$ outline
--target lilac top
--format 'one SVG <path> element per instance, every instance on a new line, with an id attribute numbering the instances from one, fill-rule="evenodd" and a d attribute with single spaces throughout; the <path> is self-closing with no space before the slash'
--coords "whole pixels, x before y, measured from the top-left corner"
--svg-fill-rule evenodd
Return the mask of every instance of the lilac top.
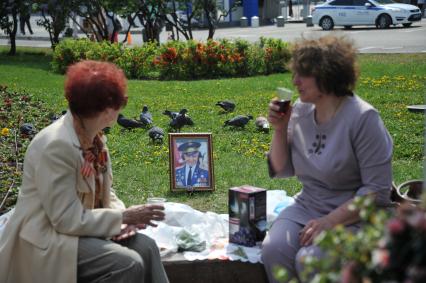
<path id="1" fill-rule="evenodd" d="M 287 208 L 281 213 L 280 217 L 290 219 L 304 225 L 310 220 L 324 216 L 353 197 L 368 194 L 372 192 L 376 192 L 376 203 L 381 206 L 389 205 L 392 180 L 391 160 L 392 156 L 392 140 L 381 119 L 376 109 L 356 95 L 347 97 L 334 117 L 327 123 L 318 125 L 314 119 L 315 108 L 313 104 L 298 102 L 294 105 L 288 128 L 289 160 L 288 164 L 282 172 L 274 172 L 269 162 L 270 177 L 284 177 L 297 176 L 303 186 L 302 190 L 295 196 L 295 203 Z"/>

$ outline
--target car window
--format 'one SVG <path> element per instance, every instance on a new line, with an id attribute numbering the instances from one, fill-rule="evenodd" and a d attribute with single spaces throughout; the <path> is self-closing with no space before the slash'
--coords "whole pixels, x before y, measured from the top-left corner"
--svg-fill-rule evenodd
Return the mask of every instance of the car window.
<path id="1" fill-rule="evenodd" d="M 391 0 L 377 0 L 375 1 L 382 5 L 388 4 L 392 4 L 397 3 Z"/>
<path id="2" fill-rule="evenodd" d="M 351 6 L 352 4 L 352 0 L 335 0 L 331 2 L 330 1 L 330 5 L 339 6 Z"/>
<path id="3" fill-rule="evenodd" d="M 353 5 L 356 6 L 364 6 L 366 2 L 367 3 L 370 1 L 365 0 L 353 0 Z"/>

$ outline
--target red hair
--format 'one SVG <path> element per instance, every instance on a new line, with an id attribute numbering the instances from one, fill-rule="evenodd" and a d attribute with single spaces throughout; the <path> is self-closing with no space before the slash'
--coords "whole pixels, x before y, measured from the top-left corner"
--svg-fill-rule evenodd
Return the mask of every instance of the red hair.
<path id="1" fill-rule="evenodd" d="M 76 63 L 69 67 L 67 71 L 65 85 L 65 97 L 68 101 L 69 107 L 72 113 L 84 118 L 91 118 L 108 108 L 112 108 L 117 110 L 126 105 L 128 98 L 126 94 L 127 86 L 127 80 L 122 70 L 112 63 L 87 60 Z"/>

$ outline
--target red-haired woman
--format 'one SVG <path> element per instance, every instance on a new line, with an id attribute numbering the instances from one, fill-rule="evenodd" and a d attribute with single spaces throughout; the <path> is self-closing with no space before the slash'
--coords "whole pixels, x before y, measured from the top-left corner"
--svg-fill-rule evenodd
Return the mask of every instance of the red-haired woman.
<path id="1" fill-rule="evenodd" d="M 135 231 L 147 225 L 154 225 L 151 220 L 164 220 L 163 205 L 138 205 L 126 209 L 124 205 L 116 196 L 111 186 L 112 179 L 110 158 L 105 143 L 105 138 L 101 133 L 102 129 L 114 123 L 120 110 L 126 105 L 127 99 L 126 93 L 127 81 L 122 71 L 110 63 L 90 61 L 82 61 L 70 67 L 67 73 L 65 85 L 65 95 L 70 109 L 63 117 L 41 131 L 32 141 L 25 156 L 23 180 L 14 214 L 0 239 L 0 282 L 168 282 L 155 241 Z"/>

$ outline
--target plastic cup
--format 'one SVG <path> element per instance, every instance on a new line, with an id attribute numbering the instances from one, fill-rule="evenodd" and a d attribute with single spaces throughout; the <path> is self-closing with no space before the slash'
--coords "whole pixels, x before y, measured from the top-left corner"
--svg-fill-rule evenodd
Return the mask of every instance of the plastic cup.
<path id="1" fill-rule="evenodd" d="M 151 197 L 147 199 L 147 203 L 150 204 L 164 204 L 166 202 L 166 198 L 156 197 Z"/>
<path id="2" fill-rule="evenodd" d="M 277 99 L 274 103 L 280 106 L 278 113 L 279 112 L 284 114 L 288 111 L 293 93 L 294 92 L 286 88 L 280 88 L 282 87 L 278 88 L 277 87 L 277 91 L 278 101 Z"/>
<path id="3" fill-rule="evenodd" d="M 165 205 L 163 204 L 167 201 L 166 198 L 156 197 L 151 197 L 147 199 L 147 204 L 152 204 L 161 205 Z M 157 225 L 159 225 L 159 222 L 157 221 L 153 221 L 151 222 Z"/>

